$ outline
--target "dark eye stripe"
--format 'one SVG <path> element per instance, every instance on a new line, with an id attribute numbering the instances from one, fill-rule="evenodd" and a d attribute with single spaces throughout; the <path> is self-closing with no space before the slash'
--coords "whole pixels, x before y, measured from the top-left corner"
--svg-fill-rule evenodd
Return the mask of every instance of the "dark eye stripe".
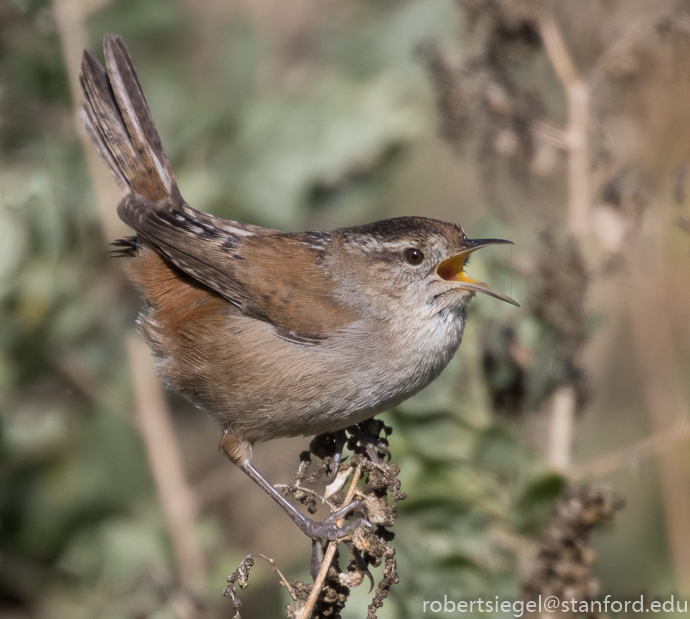
<path id="1" fill-rule="evenodd" d="M 424 258 L 424 254 L 420 250 L 416 248 L 407 248 L 404 252 L 404 257 L 406 261 L 410 264 L 415 266 L 421 264 Z"/>

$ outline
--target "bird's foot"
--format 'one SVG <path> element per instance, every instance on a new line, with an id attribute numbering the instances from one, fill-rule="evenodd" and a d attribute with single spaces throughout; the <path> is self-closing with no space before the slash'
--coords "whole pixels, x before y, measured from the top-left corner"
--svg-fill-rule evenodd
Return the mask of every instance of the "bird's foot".
<path id="1" fill-rule="evenodd" d="M 389 449 L 387 440 L 372 436 L 358 425 L 354 425 L 344 430 L 335 431 L 332 436 L 335 438 L 335 446 L 331 443 L 330 449 L 334 449 L 332 457 L 331 470 L 326 482 L 327 486 L 335 481 L 342 463 L 346 459 L 343 455 L 343 450 L 348 441 L 346 432 L 349 432 L 358 443 L 362 446 L 372 462 L 377 465 L 381 463 L 382 457 L 389 461 L 391 458 L 391 453 Z M 328 435 L 319 435 L 313 439 L 310 445 L 310 451 L 320 457 L 324 457 L 321 441 Z M 349 447 L 352 448 L 352 442 Z"/>
<path id="2" fill-rule="evenodd" d="M 391 453 L 388 446 L 388 441 L 384 439 L 375 438 L 360 428 L 358 424 L 348 429 L 357 439 L 360 444 L 365 448 L 366 452 L 370 459 L 375 464 L 380 464 L 381 461 L 378 452 L 380 452 L 389 462 L 391 458 Z"/>
<path id="3" fill-rule="evenodd" d="M 339 526 L 337 521 L 343 518 L 353 511 L 362 511 L 365 503 L 357 500 L 331 513 L 327 518 L 322 521 L 315 521 L 304 516 L 301 521 L 296 523 L 302 532 L 313 540 L 325 540 L 334 541 L 346 536 L 351 531 L 361 526 L 373 528 L 371 523 L 365 518 L 361 517 Z"/>
<path id="4" fill-rule="evenodd" d="M 364 501 L 356 500 L 333 512 L 323 521 L 315 521 L 307 517 L 294 506 L 254 468 L 250 462 L 246 461 L 237 466 L 256 483 L 281 507 L 303 533 L 313 540 L 325 540 L 334 541 L 346 536 L 348 532 L 362 526 L 372 528 L 371 523 L 365 518 L 361 517 L 343 525 L 338 525 L 337 521 L 345 518 L 350 512 L 355 511 L 363 512 L 365 505 Z"/>

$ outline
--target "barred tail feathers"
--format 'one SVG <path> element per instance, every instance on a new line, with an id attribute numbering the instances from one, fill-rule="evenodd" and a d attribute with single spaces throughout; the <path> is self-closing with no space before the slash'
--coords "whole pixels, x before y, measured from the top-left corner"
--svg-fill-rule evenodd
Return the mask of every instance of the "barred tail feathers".
<path id="1" fill-rule="evenodd" d="M 87 51 L 84 52 L 80 80 L 85 97 L 81 107 L 81 117 L 87 132 L 122 190 L 140 195 L 151 202 L 172 198 L 174 202 L 182 202 L 178 187 L 163 148 L 147 103 L 127 50 L 122 40 L 117 35 L 106 35 L 104 42 L 106 69 Z M 120 212 L 120 215 L 127 224 L 127 213 Z"/>

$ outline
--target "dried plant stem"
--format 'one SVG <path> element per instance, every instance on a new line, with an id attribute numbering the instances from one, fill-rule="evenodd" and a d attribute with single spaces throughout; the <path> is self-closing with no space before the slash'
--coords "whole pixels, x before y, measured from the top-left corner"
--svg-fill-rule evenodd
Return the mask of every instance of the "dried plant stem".
<path id="1" fill-rule="evenodd" d="M 588 137 L 589 125 L 589 90 L 586 82 L 580 75 L 568 51 L 559 28 L 550 12 L 543 12 L 538 19 L 539 31 L 548 57 L 566 93 L 568 112 L 568 126 L 567 130 L 568 154 L 569 218 L 569 230 L 573 237 L 581 243 L 588 231 L 589 219 L 590 185 Z"/>
<path id="2" fill-rule="evenodd" d="M 532 130 L 535 136 L 559 149 L 567 151 L 570 147 L 569 136 L 567 132 L 546 122 L 541 120 L 537 120 L 532 125 Z"/>
<path id="3" fill-rule="evenodd" d="M 169 529 L 181 584 L 193 590 L 198 590 L 205 581 L 205 559 L 196 537 L 195 527 L 196 515 L 196 498 L 186 480 L 175 432 L 166 403 L 163 387 L 157 377 L 148 347 L 132 332 L 128 337 L 127 344 L 132 373 L 139 429 L 142 435 L 156 485 Z"/>
<path id="4" fill-rule="evenodd" d="M 622 35 L 617 38 L 599 57 L 589 73 L 589 83 L 595 90 L 605 79 L 608 75 L 609 71 L 619 65 L 620 61 L 632 52 L 665 19 L 673 18 L 676 28 L 684 28 L 688 32 L 688 21 L 668 8 L 664 8 L 657 13 L 652 15 L 646 14 L 633 22 Z"/>
<path id="5" fill-rule="evenodd" d="M 85 21 L 87 16 L 85 3 L 78 0 L 53 0 L 53 12 L 58 30 L 73 103 L 75 110 L 75 130 L 83 147 L 98 206 L 102 231 L 105 238 L 109 240 L 121 235 L 127 229 L 117 216 L 114 206 L 120 199 L 121 193 L 116 184 L 103 164 L 96 150 L 90 142 L 76 112 L 77 106 L 82 97 L 79 81 L 79 71 L 83 50 L 87 47 L 88 39 Z"/>
<path id="6" fill-rule="evenodd" d="M 570 386 L 564 386 L 556 390 L 551 400 L 551 412 L 547 460 L 555 469 L 565 473 L 569 469 L 572 458 L 572 439 L 576 401 L 576 396 L 574 388 Z"/>
<path id="7" fill-rule="evenodd" d="M 195 534 L 196 506 L 195 497 L 185 477 L 179 448 L 161 384 L 155 373 L 150 355 L 144 344 L 137 340 L 135 334 L 129 334 L 128 343 L 129 362 L 132 370 L 139 426 L 166 519 L 176 559 L 178 576 L 183 586 L 192 590 L 197 589 L 205 580 L 205 559 Z M 89 3 L 78 0 L 53 0 L 53 9 L 61 43 L 75 109 L 80 98 L 79 71 L 82 53 L 88 41 L 85 21 L 89 11 L 105 2 Z M 114 206 L 120 198 L 120 192 L 90 143 L 75 113 L 76 131 L 83 146 L 98 203 L 103 234 L 107 240 L 119 236 L 124 227 L 117 217 Z"/>
<path id="8" fill-rule="evenodd" d="M 656 434 L 633 447 L 607 455 L 584 468 L 585 473 L 612 470 L 636 454 L 659 453 L 660 482 L 664 504 L 669 549 L 680 589 L 690 593 L 690 531 L 686 525 L 690 510 L 690 476 L 677 448 L 664 450 L 690 434 L 688 426 L 688 404 L 678 379 L 673 352 L 673 336 L 667 302 L 668 292 L 663 284 L 663 263 L 658 256 L 663 246 L 658 237 L 645 239 L 643 234 L 640 239 L 645 255 L 652 255 L 655 265 L 645 270 L 638 267 L 637 252 L 632 270 L 637 279 L 631 287 L 630 308 L 635 346 L 643 380 L 642 384 L 651 424 Z M 549 59 L 566 93 L 568 106 L 568 131 L 569 231 L 581 248 L 589 229 L 590 182 L 588 144 L 590 86 L 580 75 L 567 50 L 561 33 L 550 12 L 544 11 L 538 19 L 540 33 Z M 592 73 L 590 80 L 594 88 L 611 60 L 633 45 L 645 30 L 662 18 L 662 13 L 655 19 L 637 23 L 603 55 Z M 554 399 L 552 428 L 557 429 L 551 436 L 550 454 L 555 455 L 557 443 L 565 441 L 565 402 L 557 392 Z M 569 456 L 560 454 L 556 464 L 570 468 Z M 649 252 L 648 247 L 655 247 L 657 252 Z M 662 226 L 658 219 L 651 224 Z"/>
<path id="9" fill-rule="evenodd" d="M 543 11 L 538 18 L 538 26 L 547 56 L 566 93 L 568 113 L 568 127 L 566 132 L 568 165 L 568 230 L 580 247 L 589 229 L 590 182 L 588 134 L 589 128 L 589 92 L 587 84 L 580 75 L 567 49 L 561 32 L 550 11 Z M 549 461 L 557 470 L 566 471 L 570 467 L 574 428 L 576 401 L 574 389 L 567 385 L 558 389 L 553 397 L 548 452 Z"/>
<path id="10" fill-rule="evenodd" d="M 637 462 L 641 459 L 661 454 L 675 445 L 690 439 L 690 422 L 684 421 L 668 430 L 659 432 L 630 446 L 609 453 L 574 467 L 570 471 L 570 478 L 584 481 L 597 478 Z"/>
<path id="11" fill-rule="evenodd" d="M 685 389 L 679 378 L 675 356 L 675 337 L 670 309 L 673 298 L 667 283 L 667 269 L 664 257 L 663 231 L 667 223 L 661 215 L 662 208 L 648 213 L 636 247 L 631 247 L 630 262 L 634 278 L 630 285 L 629 308 L 632 321 L 633 339 L 645 403 L 652 429 L 655 433 L 677 431 L 678 425 L 690 423 L 690 410 L 685 393 Z M 690 471 L 687 464 L 687 450 L 681 451 L 676 444 L 674 449 L 669 448 L 658 455 L 660 486 L 664 510 L 667 543 L 679 589 L 685 595 L 690 594 L 690 529 L 687 524 L 690 513 Z M 639 254 L 643 251 L 648 258 L 643 265 L 639 265 Z"/>
<path id="12" fill-rule="evenodd" d="M 289 581 L 278 567 L 274 560 L 263 554 L 259 553 L 253 553 L 246 556 L 243 562 L 247 560 L 248 558 L 259 557 L 267 561 L 271 565 L 274 572 L 278 574 L 282 583 L 285 587 L 289 594 L 292 598 L 294 603 L 297 603 L 298 598 L 297 595 Z"/>
<path id="13" fill-rule="evenodd" d="M 332 540 L 328 545 L 319 573 L 315 581 L 309 596 L 303 607 L 299 611 L 297 615 L 297 619 L 309 619 L 314 607 L 323 587 L 328 571 L 334 558 L 338 542 Z M 358 465 L 355 470 L 346 496 L 342 505 L 346 505 L 351 502 L 354 496 L 362 471 L 361 465 Z M 342 526 L 344 519 L 337 520 L 338 526 Z"/>

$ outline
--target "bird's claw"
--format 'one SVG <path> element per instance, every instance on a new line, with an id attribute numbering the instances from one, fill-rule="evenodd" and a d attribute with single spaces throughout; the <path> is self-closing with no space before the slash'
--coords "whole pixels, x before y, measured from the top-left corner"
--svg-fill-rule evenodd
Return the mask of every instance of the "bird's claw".
<path id="1" fill-rule="evenodd" d="M 334 541 L 346 536 L 352 530 L 362 526 L 373 528 L 373 526 L 366 518 L 361 517 L 354 520 L 341 526 L 337 525 L 337 521 L 343 518 L 349 513 L 353 511 L 362 511 L 364 504 L 362 501 L 354 501 L 346 506 L 330 514 L 327 518 L 320 522 L 311 520 L 306 523 L 304 533 L 313 540 L 323 540 Z"/>
<path id="2" fill-rule="evenodd" d="M 335 480 L 338 474 L 342 461 L 344 461 L 343 454 L 343 450 L 347 440 L 347 436 L 344 430 L 335 431 L 336 446 L 332 464 L 332 470 L 325 483 L 329 485 Z"/>
<path id="3" fill-rule="evenodd" d="M 358 426 L 353 426 L 348 429 L 356 438 L 359 443 L 363 446 L 371 461 L 375 464 L 380 464 L 381 460 L 377 452 L 382 453 L 386 461 L 390 461 L 392 457 L 387 441 L 375 438 L 363 430 Z M 337 477 L 342 463 L 346 458 L 343 457 L 343 450 L 347 442 L 347 436 L 345 430 L 340 430 L 334 433 L 336 444 L 331 466 L 331 471 L 326 481 L 326 485 L 333 483 Z"/>
<path id="4" fill-rule="evenodd" d="M 365 449 L 371 461 L 375 464 L 380 464 L 381 460 L 376 452 L 381 451 L 388 462 L 392 456 L 387 441 L 381 440 L 373 437 L 359 427 L 355 426 L 351 429 L 359 442 Z"/>
<path id="5" fill-rule="evenodd" d="M 374 578 L 369 569 L 367 564 L 364 560 L 359 550 L 352 541 L 348 541 L 350 542 L 345 542 L 352 554 L 356 564 L 359 571 L 367 576 L 369 580 L 370 584 L 370 588 L 369 593 L 373 590 L 375 582 Z"/>

